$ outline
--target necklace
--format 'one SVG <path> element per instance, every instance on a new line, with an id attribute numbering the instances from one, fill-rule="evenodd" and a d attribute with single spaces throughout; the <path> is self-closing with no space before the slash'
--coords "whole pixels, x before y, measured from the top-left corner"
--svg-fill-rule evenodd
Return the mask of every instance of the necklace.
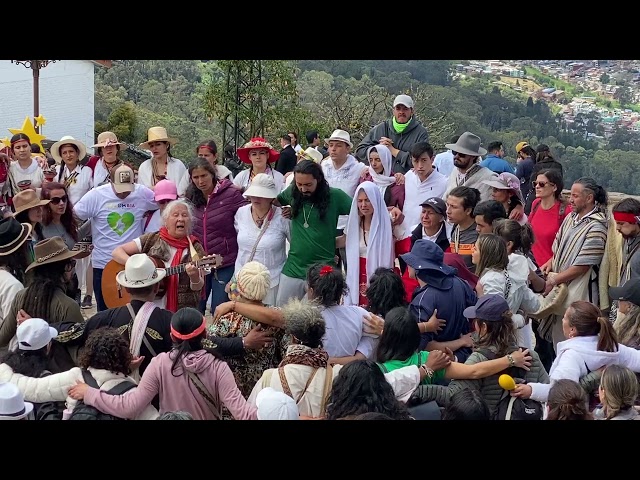
<path id="1" fill-rule="evenodd" d="M 256 213 L 254 211 L 253 207 L 251 210 L 253 215 L 254 213 L 255 213 L 255 217 L 254 220 L 259 229 L 260 228 L 261 228 L 264 222 L 265 217 L 267 216 L 271 209 L 268 210 L 264 215 L 260 216 Z"/>
<path id="2" fill-rule="evenodd" d="M 309 225 L 308 220 L 311 212 L 314 206 L 314 204 L 313 203 L 310 210 L 308 216 L 305 209 L 305 205 L 303 203 L 303 210 L 304 222 L 303 226 L 305 229 L 309 227 Z"/>

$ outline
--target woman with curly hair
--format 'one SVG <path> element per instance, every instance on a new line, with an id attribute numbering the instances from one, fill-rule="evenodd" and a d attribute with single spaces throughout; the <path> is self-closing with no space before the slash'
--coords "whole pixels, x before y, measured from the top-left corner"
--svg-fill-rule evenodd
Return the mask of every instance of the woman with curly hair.
<path id="1" fill-rule="evenodd" d="M 72 411 L 77 403 L 69 394 L 69 390 L 79 382 L 84 381 L 83 370 L 87 370 L 99 386 L 99 391 L 108 391 L 123 382 L 137 383 L 129 376 L 133 359 L 130 352 L 128 343 L 115 328 L 104 327 L 91 332 L 78 358 L 78 366 L 64 372 L 39 378 L 35 378 L 14 372 L 9 363 L 0 364 L 0 381 L 7 381 L 16 384 L 27 400 L 36 403 L 59 401 L 66 401 L 67 410 Z M 146 405 L 138 414 L 128 418 L 139 419 L 154 419 L 158 416 L 158 412 L 152 405 Z M 37 335 L 38 339 L 43 336 Z"/>
<path id="2" fill-rule="evenodd" d="M 375 271 L 369 280 L 369 285 L 366 292 L 368 302 L 367 311 L 384 318 L 389 311 L 396 307 L 404 307 L 408 306 L 405 296 L 405 291 L 403 282 L 401 276 L 391 268 L 379 267 Z"/>
<path id="3" fill-rule="evenodd" d="M 198 310 L 188 307 L 176 311 L 171 320 L 171 337 L 173 341 L 173 349 L 169 352 L 163 352 L 154 357 L 142 376 L 139 386 L 125 395 L 115 396 L 89 386 L 85 383 L 79 383 L 69 391 L 71 397 L 93 406 L 106 413 L 124 418 L 134 418 L 150 404 L 156 395 L 159 395 L 160 413 L 179 410 L 189 413 L 197 420 L 220 420 L 220 409 L 224 405 L 237 420 L 257 420 L 257 409 L 248 404 L 239 389 L 227 363 L 220 359 L 214 345 L 206 340 L 206 320 Z"/>
<path id="4" fill-rule="evenodd" d="M 593 416 L 589 411 L 589 400 L 586 391 L 577 382 L 567 379 L 561 379 L 554 383 L 550 390 L 547 405 L 547 413 L 546 420 L 594 420 Z"/>
<path id="5" fill-rule="evenodd" d="M 382 371 L 375 362 L 367 359 L 361 359 L 350 362 L 342 368 L 333 383 L 327 404 L 327 420 L 352 419 L 361 414 L 373 412 L 385 414 L 394 420 L 411 420 L 412 418 L 405 404 L 397 399 L 391 386 L 386 380 Z"/>

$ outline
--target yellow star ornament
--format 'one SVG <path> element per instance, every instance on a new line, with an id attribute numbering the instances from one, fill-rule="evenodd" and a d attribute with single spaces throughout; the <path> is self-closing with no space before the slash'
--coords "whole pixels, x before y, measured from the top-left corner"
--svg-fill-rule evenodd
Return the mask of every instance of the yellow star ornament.
<path id="1" fill-rule="evenodd" d="M 32 143 L 35 143 L 39 145 L 42 152 L 46 151 L 41 142 L 47 137 L 36 132 L 34 125 L 28 115 L 25 119 L 21 129 L 13 129 L 9 128 L 8 130 L 13 134 L 23 133 L 27 135 Z"/>
<path id="2" fill-rule="evenodd" d="M 34 117 L 34 119 L 36 123 L 36 127 L 38 127 L 42 126 L 46 124 L 46 118 L 41 114 L 36 117 Z"/>
<path id="3" fill-rule="evenodd" d="M 10 145 L 10 140 L 8 137 L 4 137 L 6 138 L 0 139 L 0 143 L 3 145 L 0 148 L 1 149 L 7 147 L 5 148 L 10 148 L 11 144 Z"/>

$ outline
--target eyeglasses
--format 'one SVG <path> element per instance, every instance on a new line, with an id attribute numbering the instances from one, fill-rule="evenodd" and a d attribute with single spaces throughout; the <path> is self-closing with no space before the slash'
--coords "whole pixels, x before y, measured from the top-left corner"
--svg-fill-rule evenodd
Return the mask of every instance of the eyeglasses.
<path id="1" fill-rule="evenodd" d="M 538 186 L 541 188 L 543 188 L 550 184 L 551 185 L 555 185 L 551 182 L 541 182 L 543 181 L 538 182 L 534 181 L 533 183 L 532 181 L 532 187 L 535 188 Z"/>
<path id="2" fill-rule="evenodd" d="M 68 200 L 68 196 L 66 195 L 61 196 L 63 197 L 52 197 L 50 198 L 50 202 L 55 205 L 59 204 L 60 202 L 64 202 L 65 204 Z"/>

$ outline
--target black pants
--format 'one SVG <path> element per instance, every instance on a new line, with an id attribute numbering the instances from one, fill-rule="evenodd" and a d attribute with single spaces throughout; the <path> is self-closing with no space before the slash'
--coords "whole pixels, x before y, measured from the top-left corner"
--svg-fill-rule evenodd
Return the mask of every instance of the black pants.
<path id="1" fill-rule="evenodd" d="M 534 330 L 536 346 L 535 345 L 535 350 L 538 354 L 541 362 L 545 368 L 548 373 L 556 356 L 555 349 L 554 351 L 553 343 L 546 340 L 539 335 L 536 322 L 532 325 Z"/>

